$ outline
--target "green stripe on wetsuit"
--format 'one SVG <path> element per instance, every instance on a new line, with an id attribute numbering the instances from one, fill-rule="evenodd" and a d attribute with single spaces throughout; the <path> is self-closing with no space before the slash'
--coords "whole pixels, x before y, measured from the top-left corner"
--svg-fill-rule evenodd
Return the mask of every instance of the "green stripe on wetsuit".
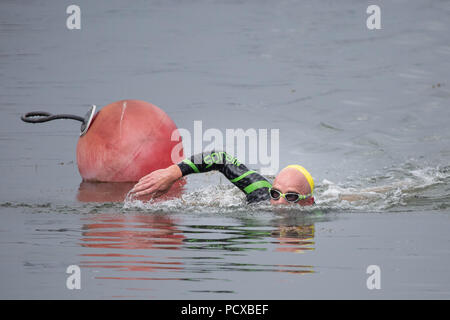
<path id="1" fill-rule="evenodd" d="M 258 181 L 251 184 L 244 188 L 244 192 L 248 194 L 249 194 L 258 189 L 263 188 L 271 188 L 271 184 L 267 181 L 265 180 L 261 180 L 263 181 Z"/>
<path id="2" fill-rule="evenodd" d="M 234 179 L 230 180 L 230 182 L 234 183 L 239 181 L 249 175 L 249 174 L 256 173 L 256 171 L 250 170 L 240 176 Z"/>
<path id="3" fill-rule="evenodd" d="M 195 173 L 199 173 L 199 171 L 195 164 L 191 161 L 188 159 L 184 159 L 183 162 L 187 164 L 193 169 Z"/>

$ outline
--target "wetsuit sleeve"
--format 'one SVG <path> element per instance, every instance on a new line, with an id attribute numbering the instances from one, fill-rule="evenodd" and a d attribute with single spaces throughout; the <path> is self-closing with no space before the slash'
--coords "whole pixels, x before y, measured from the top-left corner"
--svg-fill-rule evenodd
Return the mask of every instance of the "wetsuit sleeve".
<path id="1" fill-rule="evenodd" d="M 228 180 L 245 193 L 248 202 L 250 203 L 262 201 L 270 199 L 268 190 L 271 186 L 271 183 L 261 175 L 255 171 L 249 169 L 234 157 L 223 151 L 212 151 L 198 154 L 184 160 L 177 164 L 181 171 L 183 176 L 193 173 L 207 172 L 214 170 L 220 171 Z"/>

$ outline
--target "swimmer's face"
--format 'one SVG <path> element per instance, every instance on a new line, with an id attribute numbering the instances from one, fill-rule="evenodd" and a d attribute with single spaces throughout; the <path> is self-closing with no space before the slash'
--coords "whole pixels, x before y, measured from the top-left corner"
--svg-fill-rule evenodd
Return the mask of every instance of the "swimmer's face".
<path id="1" fill-rule="evenodd" d="M 282 193 L 297 193 L 303 195 L 311 193 L 311 189 L 309 184 L 305 176 L 301 172 L 294 168 L 285 168 L 277 175 L 273 183 L 272 188 L 281 192 Z M 292 203 L 288 202 L 285 198 L 280 196 L 278 200 L 271 199 L 270 203 L 274 205 L 287 205 L 296 204 L 304 206 L 313 204 L 312 198 L 296 201 L 298 202 Z"/>

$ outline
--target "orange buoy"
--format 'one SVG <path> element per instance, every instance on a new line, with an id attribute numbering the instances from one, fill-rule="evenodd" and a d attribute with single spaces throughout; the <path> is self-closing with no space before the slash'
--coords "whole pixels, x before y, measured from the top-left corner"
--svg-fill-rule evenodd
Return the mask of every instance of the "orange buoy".
<path id="1" fill-rule="evenodd" d="M 178 145 L 180 141 L 171 141 L 171 136 L 177 129 L 176 125 L 166 113 L 154 105 L 143 101 L 135 100 L 122 100 L 108 105 L 101 109 L 93 118 L 86 133 L 80 137 L 77 146 L 77 161 L 79 171 L 84 181 L 115 182 L 134 182 L 155 170 L 167 167 L 183 159 L 183 149 Z M 172 160 L 172 152 L 176 146 L 179 150 L 175 153 L 177 158 Z"/>

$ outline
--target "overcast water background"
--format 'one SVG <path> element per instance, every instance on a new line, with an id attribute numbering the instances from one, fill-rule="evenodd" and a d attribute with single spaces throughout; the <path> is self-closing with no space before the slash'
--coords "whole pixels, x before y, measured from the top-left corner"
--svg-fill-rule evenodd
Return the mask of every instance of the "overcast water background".
<path id="1" fill-rule="evenodd" d="M 450 99 L 450 1 L 264 1 L 75 1 L 81 7 L 81 30 L 66 29 L 68 1 L 7 1 L 0 2 L 0 217 L 0 299 L 92 299 L 132 298 L 143 299 L 219 299 L 402 298 L 448 299 L 450 295 L 450 165 L 449 103 Z M 91 103 L 101 107 L 121 99 L 139 99 L 158 105 L 182 128 L 193 130 L 194 120 L 202 120 L 203 128 L 280 129 L 280 167 L 297 162 L 311 171 L 317 186 L 315 208 L 275 210 L 267 205 L 247 206 L 241 193 L 218 174 L 189 176 L 182 198 L 153 203 L 121 200 L 133 184 L 107 185 L 82 184 L 76 163 L 76 147 L 80 123 L 62 120 L 34 126 L 20 121 L 20 114 L 35 110 L 84 115 Z M 366 26 L 368 4 L 380 4 L 382 30 L 369 30 Z M 81 290 L 66 289 L 67 266 L 81 266 Z M 367 266 L 378 265 L 381 270 L 381 290 L 367 290 Z M 360 199 L 351 203 L 344 199 L 350 194 Z M 111 202 L 111 192 L 119 196 L 119 202 Z"/>

